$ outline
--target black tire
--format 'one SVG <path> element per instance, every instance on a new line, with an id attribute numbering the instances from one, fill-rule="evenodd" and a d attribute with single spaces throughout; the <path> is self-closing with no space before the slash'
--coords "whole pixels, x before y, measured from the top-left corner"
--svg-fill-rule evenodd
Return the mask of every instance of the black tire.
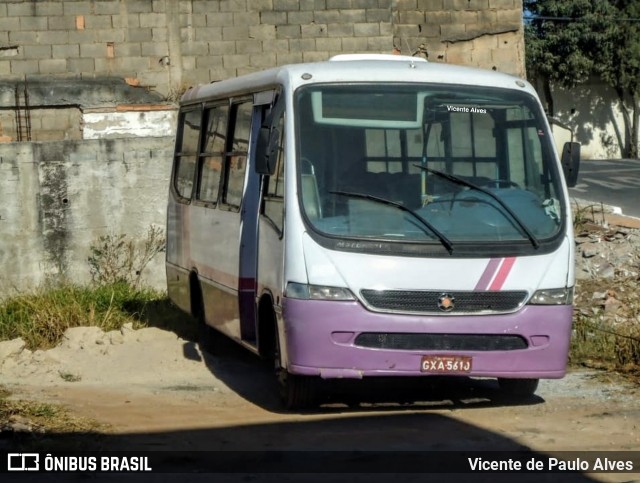
<path id="1" fill-rule="evenodd" d="M 296 410 L 308 408 L 317 404 L 318 389 L 317 384 L 317 378 L 290 374 L 282 362 L 277 323 L 271 299 L 263 299 L 260 304 L 259 313 L 259 342 L 260 354 L 265 364 L 275 372 L 278 395 L 282 405 L 288 410 Z"/>
<path id="2" fill-rule="evenodd" d="M 317 404 L 317 382 L 314 377 L 306 376 L 294 375 L 287 372 L 283 369 L 279 369 L 278 379 L 280 390 L 280 395 L 282 403 L 287 410 L 298 410 L 310 408 Z"/>
<path id="3" fill-rule="evenodd" d="M 504 395 L 514 398 L 525 398 L 533 396 L 538 387 L 539 379 L 522 379 L 502 378 L 498 378 L 498 383 L 500 388 Z"/>
<path id="4" fill-rule="evenodd" d="M 317 385 L 317 380 L 313 377 L 290 374 L 282 364 L 280 353 L 280 346 L 277 328 L 274 326 L 273 357 L 273 363 L 276 373 L 280 398 L 283 405 L 287 410 L 299 410 L 308 408 L 316 405 L 318 396 Z"/>

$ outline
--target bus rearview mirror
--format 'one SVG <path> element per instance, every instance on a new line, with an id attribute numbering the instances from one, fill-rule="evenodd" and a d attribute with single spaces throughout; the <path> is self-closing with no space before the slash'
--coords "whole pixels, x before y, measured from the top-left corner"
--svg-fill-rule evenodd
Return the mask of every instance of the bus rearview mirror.
<path id="1" fill-rule="evenodd" d="M 575 142 L 564 142 L 561 158 L 561 162 L 566 182 L 568 187 L 574 187 L 577 183 L 580 161 L 580 144 Z"/>
<path id="2" fill-rule="evenodd" d="M 256 173 L 264 175 L 273 175 L 275 171 L 278 152 L 280 135 L 279 131 L 275 126 L 271 129 L 264 126 L 260 128 L 257 145 L 256 168 Z"/>

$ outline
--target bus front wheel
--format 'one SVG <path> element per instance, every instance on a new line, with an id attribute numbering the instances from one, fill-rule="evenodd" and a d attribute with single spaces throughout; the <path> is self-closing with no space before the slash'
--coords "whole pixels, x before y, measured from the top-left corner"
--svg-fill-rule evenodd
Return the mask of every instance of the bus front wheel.
<path id="1" fill-rule="evenodd" d="M 281 357 L 280 346 L 276 329 L 274 336 L 274 362 L 277 379 L 280 398 L 282 403 L 287 410 L 296 410 L 308 408 L 317 404 L 317 382 L 315 378 L 308 376 L 297 375 L 289 373 L 282 363 Z"/>
<path id="2" fill-rule="evenodd" d="M 283 361 L 275 313 L 272 308 L 272 303 L 271 299 L 264 298 L 260 304 L 259 346 L 261 355 L 266 363 L 271 365 L 277 378 L 277 388 L 282 405 L 288 410 L 295 410 L 309 408 L 317 403 L 317 378 L 306 376 L 297 375 L 289 373 Z"/>
<path id="3" fill-rule="evenodd" d="M 522 379 L 502 378 L 498 378 L 498 383 L 501 391 L 507 396 L 517 398 L 524 398 L 532 396 L 535 392 L 537 390 L 539 379 Z"/>
<path id="4" fill-rule="evenodd" d="M 316 382 L 313 377 L 296 375 L 288 373 L 285 369 L 280 369 L 278 373 L 278 378 L 281 400 L 286 409 L 293 410 L 305 409 L 315 405 L 317 401 L 317 393 Z"/>

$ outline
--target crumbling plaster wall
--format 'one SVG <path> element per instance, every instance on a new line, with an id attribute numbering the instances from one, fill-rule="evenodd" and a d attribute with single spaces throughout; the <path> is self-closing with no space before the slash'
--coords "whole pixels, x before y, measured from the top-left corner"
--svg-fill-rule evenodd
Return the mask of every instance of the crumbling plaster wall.
<path id="1" fill-rule="evenodd" d="M 398 0 L 394 14 L 394 45 L 404 53 L 420 55 L 425 49 L 430 61 L 467 65 L 509 73 L 522 77 L 525 77 L 524 54 L 524 41 L 522 19 L 522 0 Z"/>
<path id="2" fill-rule="evenodd" d="M 3 268 L 0 274 L 0 295 L 35 288 L 50 279 L 64 278 L 80 283 L 91 281 L 88 260 L 91 245 L 103 234 L 126 234 L 140 240 L 152 224 L 164 228 L 169 176 L 173 145 L 172 137 L 154 138 L 108 139 L 88 141 L 62 141 L 42 143 L 0 143 L 0 264 Z M 146 283 L 160 288 L 164 286 L 163 256 L 159 254 L 143 275 Z"/>

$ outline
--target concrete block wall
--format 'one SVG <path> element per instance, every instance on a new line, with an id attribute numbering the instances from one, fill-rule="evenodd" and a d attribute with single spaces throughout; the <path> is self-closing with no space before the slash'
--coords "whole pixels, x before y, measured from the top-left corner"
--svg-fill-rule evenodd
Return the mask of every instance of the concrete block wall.
<path id="1" fill-rule="evenodd" d="M 404 52 L 416 53 L 426 49 L 429 60 L 466 65 L 501 71 L 524 77 L 524 40 L 522 26 L 522 0 L 398 0 L 394 30 L 394 44 Z"/>
<path id="2" fill-rule="evenodd" d="M 81 141 L 64 141 L 37 143 L 0 143 L 0 264 L 3 268 L 0 274 L 0 297 L 15 291 L 31 290 L 52 279 L 66 278 L 77 283 L 85 283 L 91 280 L 88 262 L 91 245 L 103 234 L 125 234 L 136 239 L 143 239 L 151 224 L 164 228 L 169 177 L 173 146 L 173 137 Z M 161 253 L 142 275 L 145 284 L 164 289 L 164 258 Z"/>
<path id="3" fill-rule="evenodd" d="M 430 61 L 466 64 L 524 76 L 522 14 L 522 0 L 1 0 L 0 5 L 0 264 L 0 295 L 35 288 L 49 278 L 63 276 L 78 282 L 90 281 L 87 258 L 92 243 L 106 233 L 142 236 L 151 224 L 164 225 L 173 138 L 167 135 L 167 126 L 174 125 L 175 111 L 156 109 L 163 101 L 175 101 L 186 87 L 283 64 L 324 60 L 336 54 L 362 52 L 427 55 Z M 33 143 L 15 142 L 15 86 L 28 81 Z M 163 257 L 157 257 L 144 280 L 157 287 L 164 287 Z M 163 129 L 154 132 L 140 131 L 150 118 Z M 92 140 L 76 140 L 89 125 Z M 149 105 L 148 113 L 140 113 L 139 105 Z M 127 112 L 118 108 L 138 105 Z"/>
<path id="4" fill-rule="evenodd" d="M 0 3 L 0 74 L 15 79 L 39 75 L 74 76 L 114 75 L 124 77 L 137 77 L 148 86 L 158 86 L 165 91 L 170 83 L 170 69 L 158 61 L 169 53 L 169 22 L 179 22 L 179 2 L 170 0 L 7 0 Z M 172 39 L 177 47 L 179 43 L 178 37 Z"/>
<path id="5" fill-rule="evenodd" d="M 76 106 L 71 108 L 37 108 L 31 110 L 31 124 L 32 140 L 38 142 L 42 141 L 63 140 L 78 140 L 82 139 L 81 121 L 82 116 L 80 110 Z M 15 124 L 15 116 L 13 121 Z"/>
<path id="6" fill-rule="evenodd" d="M 176 107 L 173 103 L 165 102 L 161 96 L 137 85 L 137 81 L 115 77 L 105 77 L 85 79 L 65 78 L 48 75 L 13 82 L 0 77 L 0 142 L 23 141 L 30 140 L 34 141 L 88 139 L 103 137 L 152 136 L 167 136 L 174 130 L 173 120 Z M 18 118 L 23 125 L 30 124 L 30 138 L 24 130 L 18 134 Z M 163 116 L 160 111 L 167 111 Z"/>
<path id="7" fill-rule="evenodd" d="M 42 75 L 65 77 L 118 76 L 138 79 L 142 85 L 174 100 L 186 86 L 225 78 L 277 65 L 322 60 L 339 53 L 368 52 L 389 53 L 396 49 L 405 54 L 427 50 L 430 60 L 465 64 L 496 69 L 519 75 L 524 73 L 522 53 L 522 0 L 36 0 L 4 0 L 0 5 L 0 77 L 17 80 Z"/>

